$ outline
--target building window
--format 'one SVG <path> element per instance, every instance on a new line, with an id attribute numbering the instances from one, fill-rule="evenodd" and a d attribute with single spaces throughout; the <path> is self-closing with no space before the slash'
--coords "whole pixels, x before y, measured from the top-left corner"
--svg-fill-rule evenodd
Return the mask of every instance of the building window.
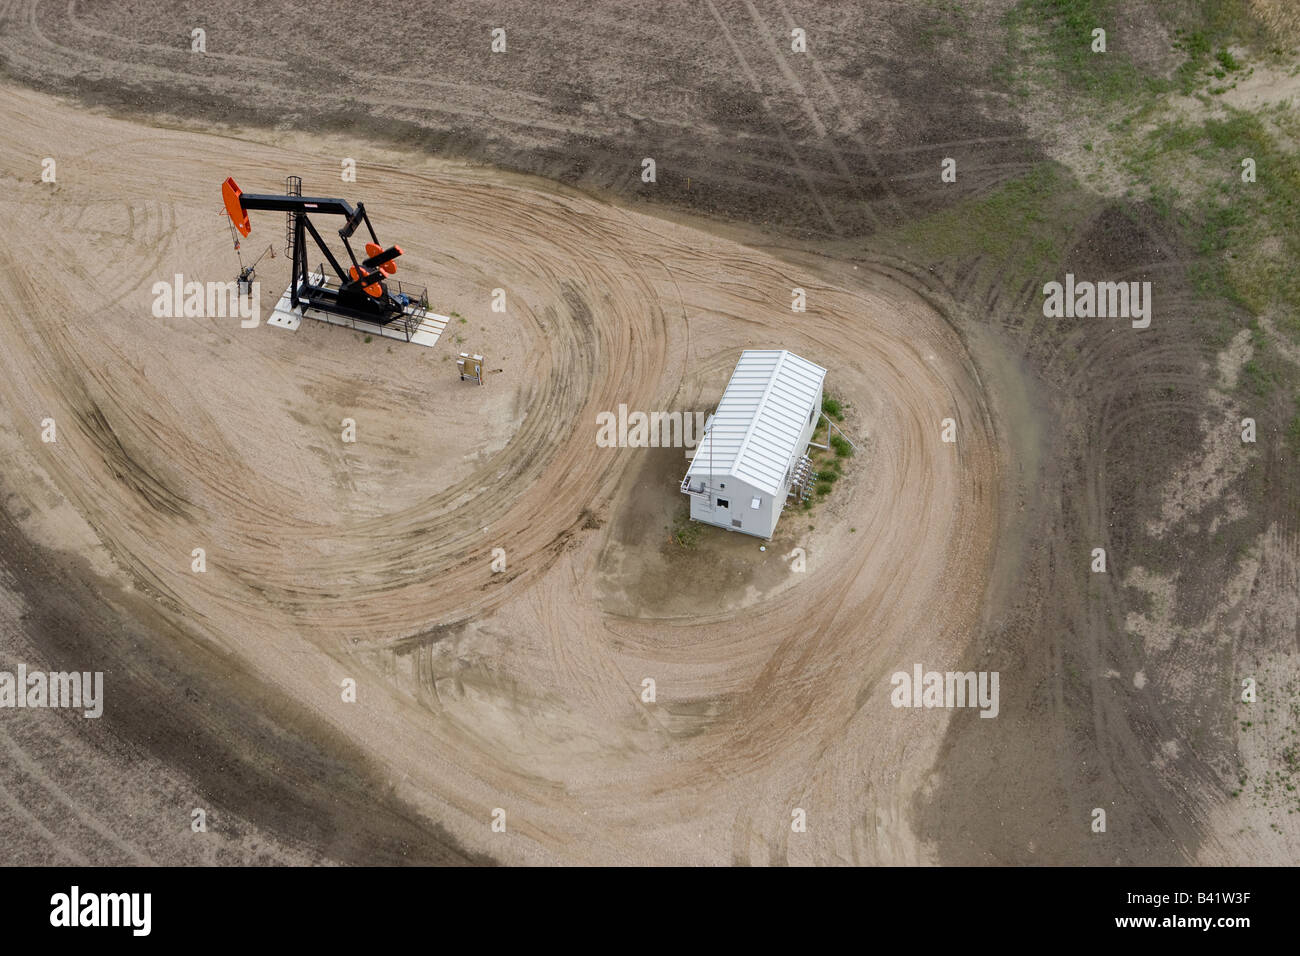
<path id="1" fill-rule="evenodd" d="M 729 509 L 729 500 L 718 498 L 717 501 L 717 506 L 720 508 Z"/>
<path id="2" fill-rule="evenodd" d="M 756 510 L 760 509 L 761 505 L 761 498 L 757 497 L 754 497 L 751 502 L 751 509 Z"/>

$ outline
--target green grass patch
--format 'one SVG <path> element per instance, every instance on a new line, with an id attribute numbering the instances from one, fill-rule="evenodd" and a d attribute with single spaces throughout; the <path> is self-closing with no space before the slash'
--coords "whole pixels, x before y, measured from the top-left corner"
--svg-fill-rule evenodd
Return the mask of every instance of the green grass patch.
<path id="1" fill-rule="evenodd" d="M 1007 12 L 1003 21 L 1008 29 L 1008 73 L 1027 75 L 1040 84 L 1046 79 L 1048 86 L 1082 92 L 1105 102 L 1162 92 L 1171 87 L 1170 82 L 1160 77 L 1146 73 L 1124 53 L 1116 50 L 1114 44 L 1120 32 L 1117 20 L 1120 0 L 1022 0 Z M 1094 29 L 1106 30 L 1106 52 L 1094 52 Z"/>
<path id="2" fill-rule="evenodd" d="M 1181 11 L 1184 22 L 1173 30 L 1174 46 L 1187 57 L 1176 72 L 1176 88 L 1188 95 L 1201 87 L 1207 75 L 1214 75 L 1219 78 L 1240 70 L 1243 66 L 1227 48 L 1231 44 L 1267 46 L 1267 30 L 1252 15 L 1246 0 L 1197 0 L 1195 4 L 1184 5 Z"/>
<path id="3" fill-rule="evenodd" d="M 1300 454 L 1300 413 L 1298 413 L 1289 421 L 1286 431 L 1286 441 L 1293 454 Z"/>
<path id="4" fill-rule="evenodd" d="M 1211 117 L 1199 123 L 1182 120 L 1166 122 L 1154 129 L 1142 146 L 1133 146 L 1127 167 L 1136 175 L 1152 177 L 1167 184 L 1180 179 L 1193 191 L 1183 198 L 1168 184 L 1160 207 L 1167 212 L 1177 209 L 1173 219 L 1188 232 L 1201 259 L 1191 270 L 1197 295 L 1225 298 L 1257 315 L 1277 306 L 1286 315 L 1300 314 L 1300 185 L 1300 157 L 1280 147 L 1259 115 L 1235 110 L 1225 117 Z M 1188 156 L 1198 160 L 1202 182 L 1187 182 Z M 1243 181 L 1243 160 L 1254 161 L 1255 182 Z"/>
<path id="5" fill-rule="evenodd" d="M 969 198 L 924 219 L 907 224 L 893 235 L 931 261 L 963 261 L 983 256 L 989 259 L 999 284 L 1009 288 L 1056 273 L 1076 227 L 1095 210 L 1098 199 L 1080 189 L 1068 172 L 1054 162 L 1040 163 L 1020 177 L 983 196 Z"/>
<path id="6" fill-rule="evenodd" d="M 701 537 L 703 533 L 703 524 L 690 520 L 687 516 L 678 518 L 672 530 L 672 539 L 680 547 L 687 550 L 695 550 L 698 546 Z"/>
<path id="7" fill-rule="evenodd" d="M 1236 71 L 1240 69 L 1241 65 L 1227 49 L 1220 49 L 1216 55 L 1216 58 L 1225 71 L 1230 72 Z"/>
<path id="8" fill-rule="evenodd" d="M 1266 396 L 1270 393 L 1276 384 L 1276 373 L 1266 369 L 1260 362 L 1252 359 L 1246 362 L 1243 368 L 1242 380 L 1245 387 L 1257 395 Z"/>

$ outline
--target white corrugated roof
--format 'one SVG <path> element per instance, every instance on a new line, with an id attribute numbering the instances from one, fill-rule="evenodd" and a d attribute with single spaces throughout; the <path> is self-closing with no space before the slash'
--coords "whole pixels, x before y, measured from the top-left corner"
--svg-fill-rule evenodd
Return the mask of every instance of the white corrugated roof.
<path id="1" fill-rule="evenodd" d="M 715 411 L 711 428 L 699 444 L 687 476 L 730 475 L 772 495 L 781 494 L 788 468 L 795 455 L 806 451 L 796 446 L 815 406 L 826 370 L 786 350 L 745 350 Z"/>

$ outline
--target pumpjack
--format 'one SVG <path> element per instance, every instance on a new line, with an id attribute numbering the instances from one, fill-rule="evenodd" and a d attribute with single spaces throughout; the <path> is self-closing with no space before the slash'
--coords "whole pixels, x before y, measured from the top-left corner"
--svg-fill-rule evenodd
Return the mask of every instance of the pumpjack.
<path id="1" fill-rule="evenodd" d="M 397 271 L 396 261 L 403 253 L 401 246 L 382 247 L 361 201 L 354 205 L 341 198 L 301 196 L 301 179 L 290 176 L 284 194 L 244 194 L 233 178 L 227 178 L 222 187 L 224 206 L 235 229 L 246 238 L 252 232 L 248 212 L 262 210 L 287 213 L 286 251 L 292 260 L 292 276 L 289 294 L 292 308 L 305 315 L 308 308 L 385 327 L 399 321 L 407 329 L 407 339 L 423 319 L 428 305 L 426 291 L 419 290 L 418 296 L 402 290 L 399 282 L 391 289 L 389 280 Z M 346 270 L 324 241 L 311 216 L 337 215 L 345 219 L 338 232 L 351 264 Z M 308 266 L 307 237 L 311 237 L 335 273 L 338 281 L 328 279 L 322 272 L 313 275 Z M 365 243 L 365 258 L 359 259 L 351 244 L 352 236 L 364 225 L 371 241 Z"/>

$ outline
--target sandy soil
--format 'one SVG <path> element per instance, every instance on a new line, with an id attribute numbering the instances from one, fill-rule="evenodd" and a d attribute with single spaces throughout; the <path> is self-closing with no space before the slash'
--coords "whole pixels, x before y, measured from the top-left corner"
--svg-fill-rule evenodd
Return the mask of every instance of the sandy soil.
<path id="1" fill-rule="evenodd" d="M 16 83 L 66 96 L 76 108 L 7 88 L 0 170 L 14 236 L 0 281 L 0 625 L 7 659 L 102 667 L 118 691 L 104 720 L 5 724 L 14 771 L 0 777 L 0 829 L 23 834 L 24 860 L 414 862 L 553 860 L 1162 864 L 1296 860 L 1295 675 L 1299 485 L 1283 430 L 1295 411 L 1288 394 L 1263 404 L 1231 386 L 1248 318 L 1195 294 L 1198 257 L 1148 207 L 1059 185 L 1043 211 L 1071 232 L 1069 248 L 1039 276 L 1020 275 L 1039 239 L 1013 224 L 972 253 L 909 245 L 909 227 L 1058 157 L 1097 192 L 1122 197 L 1128 186 L 1097 167 L 1110 133 L 1063 128 L 1078 112 L 1015 96 L 1004 75 L 1008 0 L 960 4 L 719 0 L 706 4 L 494 3 L 511 54 L 489 54 L 483 5 L 451 0 L 386 10 L 390 57 L 346 30 L 304 34 L 300 23 L 351 15 L 341 0 L 223 3 L 219 20 L 161 0 L 92 5 L 0 0 L 0 70 Z M 829 366 L 864 451 L 825 507 L 781 526 L 773 546 L 715 533 L 690 552 L 668 545 L 682 463 L 677 451 L 596 449 L 593 413 L 623 403 L 685 411 L 712 406 L 740 347 L 778 340 Z M 234 320 L 152 319 L 147 288 L 175 272 L 229 279 L 235 267 L 214 190 L 232 172 L 249 189 L 276 189 L 286 172 L 370 205 L 383 238 L 408 248 L 402 276 L 428 282 L 438 308 L 463 315 L 434 352 L 370 342 L 334 328 L 240 330 Z M 888 674 L 915 661 L 1002 671 L 1000 719 L 893 711 L 883 699 Z M 1039 287 L 1062 273 L 1157 282 L 1158 319 L 1141 335 L 1104 323 L 1043 321 Z M 1178 62 L 1156 14 L 1126 6 L 1111 40 L 1156 70 Z M 456 381 L 449 352 L 484 351 L 493 372 L 482 390 Z M 1259 446 L 1239 449 L 1219 425 L 1250 413 L 1260 422 Z M 196 845 L 184 827 L 198 802 L 214 808 L 214 845 Z M 954 465 L 932 441 L 948 413 L 963 423 Z M 52 751 L 92 765 L 112 786 L 43 765 Z M 588 194 L 411 154 L 461 159 L 583 188 Z M 287 278 L 280 258 L 262 265 L 267 308 Z M 806 26 L 810 52 L 794 58 L 773 37 Z M 260 216 L 247 253 L 279 238 L 277 216 Z M 960 159 L 959 183 L 937 186 L 934 173 L 942 156 Z M 1241 677 L 1260 678 L 1260 705 L 1237 704 Z M 793 284 L 814 293 L 808 316 L 787 311 Z M 1258 71 L 1238 96 L 1289 88 Z M 59 418 L 58 447 L 35 437 L 46 414 Z M 359 705 L 338 700 L 344 675 L 361 681 Z M 645 154 L 660 163 L 653 190 L 636 176 Z M 794 803 L 810 810 L 808 834 L 789 832 Z M 1110 810 L 1110 836 L 1088 830 L 1094 807 Z M 44 155 L 58 157 L 59 183 L 38 183 Z M 359 160 L 359 183 L 337 183 L 344 156 Z M 1085 558 L 1101 545 L 1111 573 L 1090 574 Z M 486 308 L 493 287 L 509 290 L 507 315 Z M 207 575 L 189 573 L 190 550 L 208 549 Z M 508 809 L 508 833 L 489 833 L 488 812 Z M 208 28 L 208 54 L 189 51 L 193 26 Z M 98 106 L 141 119 L 137 126 L 90 115 Z M 791 548 L 807 550 L 808 574 L 789 573 Z M 643 678 L 658 680 L 658 702 L 639 704 Z M 339 441 L 342 418 L 357 419 L 359 442 Z M 496 546 L 509 554 L 505 574 L 488 569 Z"/>
<path id="2" fill-rule="evenodd" d="M 894 711 L 887 676 L 917 660 L 940 670 L 958 660 L 977 620 L 997 517 L 999 457 L 980 387 L 961 342 L 930 305 L 903 284 L 866 269 L 837 284 L 732 242 L 508 174 L 371 149 L 357 184 L 337 184 L 337 162 L 357 145 L 281 134 L 209 135 L 149 128 L 75 110 L 40 94 L 7 87 L 2 168 L 13 172 L 57 156 L 57 185 L 6 172 L 3 211 L 26 247 L 4 250 L 0 403 L 7 428 L 6 505 L 43 546 L 93 555 L 94 572 L 137 595 L 366 751 L 398 798 L 439 824 L 465 850 L 512 862 L 919 862 L 931 858 L 903 813 L 936 753 L 948 713 Z M 695 407 L 720 389 L 739 349 L 754 345 L 788 347 L 824 365 L 871 440 L 870 481 L 849 481 L 800 544 L 810 552 L 810 574 L 773 574 L 783 550 L 746 547 L 770 594 L 717 580 L 717 607 L 744 597 L 740 609 L 664 619 L 655 606 L 612 614 L 597 599 L 598 558 L 632 501 L 647 452 L 595 446 L 596 411 Z M 364 199 L 383 238 L 404 246 L 403 276 L 428 280 L 435 309 L 464 315 L 461 335 L 499 371 L 480 389 L 456 380 L 450 337 L 433 350 L 374 342 L 335 327 L 242 330 L 235 319 L 154 319 L 148 289 L 178 271 L 198 280 L 230 278 L 235 263 L 216 188 L 230 174 L 248 190 L 276 190 L 286 172 L 301 173 L 309 191 Z M 258 269 L 268 310 L 288 274 L 282 257 Z M 260 215 L 245 250 L 282 239 L 279 216 Z M 791 321 L 790 286 L 809 290 L 809 314 Z M 943 417 L 958 419 L 957 446 L 937 440 Z M 39 442 L 39 422 L 58 421 L 58 444 Z M 493 287 L 507 289 L 506 315 L 488 310 Z M 359 703 L 340 701 L 343 678 L 358 680 Z M 793 808 L 808 811 L 808 834 L 790 832 Z M 657 681 L 657 703 L 639 701 L 643 677 Z M 207 549 L 207 573 L 190 572 L 194 547 Z M 340 441 L 342 418 L 357 420 L 357 443 Z M 495 807 L 507 810 L 507 832 L 489 830 Z M 506 549 L 507 572 L 490 571 L 495 547 Z M 650 493 L 674 496 L 675 479 Z"/>

